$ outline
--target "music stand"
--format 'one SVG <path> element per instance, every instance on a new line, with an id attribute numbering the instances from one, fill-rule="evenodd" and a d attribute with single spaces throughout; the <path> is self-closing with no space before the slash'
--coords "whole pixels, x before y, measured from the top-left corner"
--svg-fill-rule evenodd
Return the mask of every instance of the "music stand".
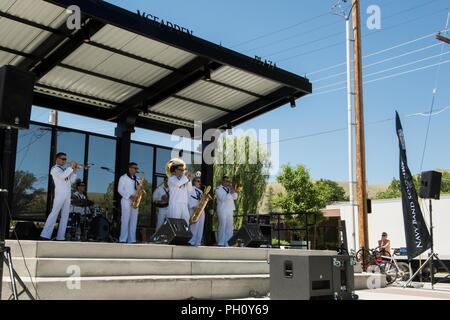
<path id="1" fill-rule="evenodd" d="M 434 260 L 438 261 L 441 266 L 446 270 L 447 274 L 447 276 L 443 279 L 447 279 L 450 275 L 450 272 L 446 265 L 439 259 L 438 254 L 434 252 L 433 226 L 432 213 L 432 199 L 428 199 L 429 201 L 430 226 L 430 232 L 431 244 L 430 253 L 428 258 L 423 265 L 421 265 L 419 269 L 415 272 L 405 284 L 404 287 L 406 287 L 411 284 L 413 280 L 422 270 L 428 263 L 430 266 L 431 288 L 434 290 L 434 270 L 433 266 Z M 438 282 L 440 281 L 435 281 Z"/>

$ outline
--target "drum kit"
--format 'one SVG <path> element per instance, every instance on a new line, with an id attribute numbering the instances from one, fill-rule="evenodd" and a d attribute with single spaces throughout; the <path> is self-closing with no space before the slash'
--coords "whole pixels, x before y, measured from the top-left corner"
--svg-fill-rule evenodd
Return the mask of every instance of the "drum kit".
<path id="1" fill-rule="evenodd" d="M 109 242 L 113 240 L 111 234 L 111 223 L 108 219 L 106 210 L 98 206 L 94 207 L 92 201 L 85 199 L 72 199 L 72 206 L 82 208 L 82 212 L 72 212 L 69 214 L 69 218 L 66 230 L 66 241 L 102 241 Z"/>

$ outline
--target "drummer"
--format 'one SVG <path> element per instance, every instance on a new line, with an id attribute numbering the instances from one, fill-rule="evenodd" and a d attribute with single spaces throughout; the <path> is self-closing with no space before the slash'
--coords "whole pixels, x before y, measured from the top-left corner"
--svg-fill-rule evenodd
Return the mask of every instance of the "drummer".
<path id="1" fill-rule="evenodd" d="M 86 184 L 82 181 L 77 181 L 76 186 L 76 190 L 73 195 L 72 198 L 72 211 L 81 215 L 91 215 L 92 213 L 90 208 L 93 204 L 93 202 L 89 200 L 88 199 L 86 193 Z"/>

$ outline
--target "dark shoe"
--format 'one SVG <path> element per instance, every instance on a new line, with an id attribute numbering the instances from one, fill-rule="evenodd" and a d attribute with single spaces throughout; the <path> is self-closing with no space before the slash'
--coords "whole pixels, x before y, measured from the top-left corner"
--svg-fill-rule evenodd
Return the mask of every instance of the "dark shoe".
<path id="1" fill-rule="evenodd" d="M 41 236 L 40 239 L 40 241 L 50 241 L 52 240 Z"/>

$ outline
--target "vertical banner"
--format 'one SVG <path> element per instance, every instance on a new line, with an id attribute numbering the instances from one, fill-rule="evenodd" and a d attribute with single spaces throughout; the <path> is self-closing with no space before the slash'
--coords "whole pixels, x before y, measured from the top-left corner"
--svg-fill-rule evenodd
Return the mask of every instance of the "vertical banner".
<path id="1" fill-rule="evenodd" d="M 431 240 L 429 232 L 424 220 L 418 201 L 417 193 L 413 181 L 407 162 L 405 139 L 400 119 L 398 114 L 396 111 L 396 129 L 399 142 L 400 156 L 400 182 L 402 198 L 403 212 L 408 259 L 413 259 L 427 250 L 431 248 Z"/>

